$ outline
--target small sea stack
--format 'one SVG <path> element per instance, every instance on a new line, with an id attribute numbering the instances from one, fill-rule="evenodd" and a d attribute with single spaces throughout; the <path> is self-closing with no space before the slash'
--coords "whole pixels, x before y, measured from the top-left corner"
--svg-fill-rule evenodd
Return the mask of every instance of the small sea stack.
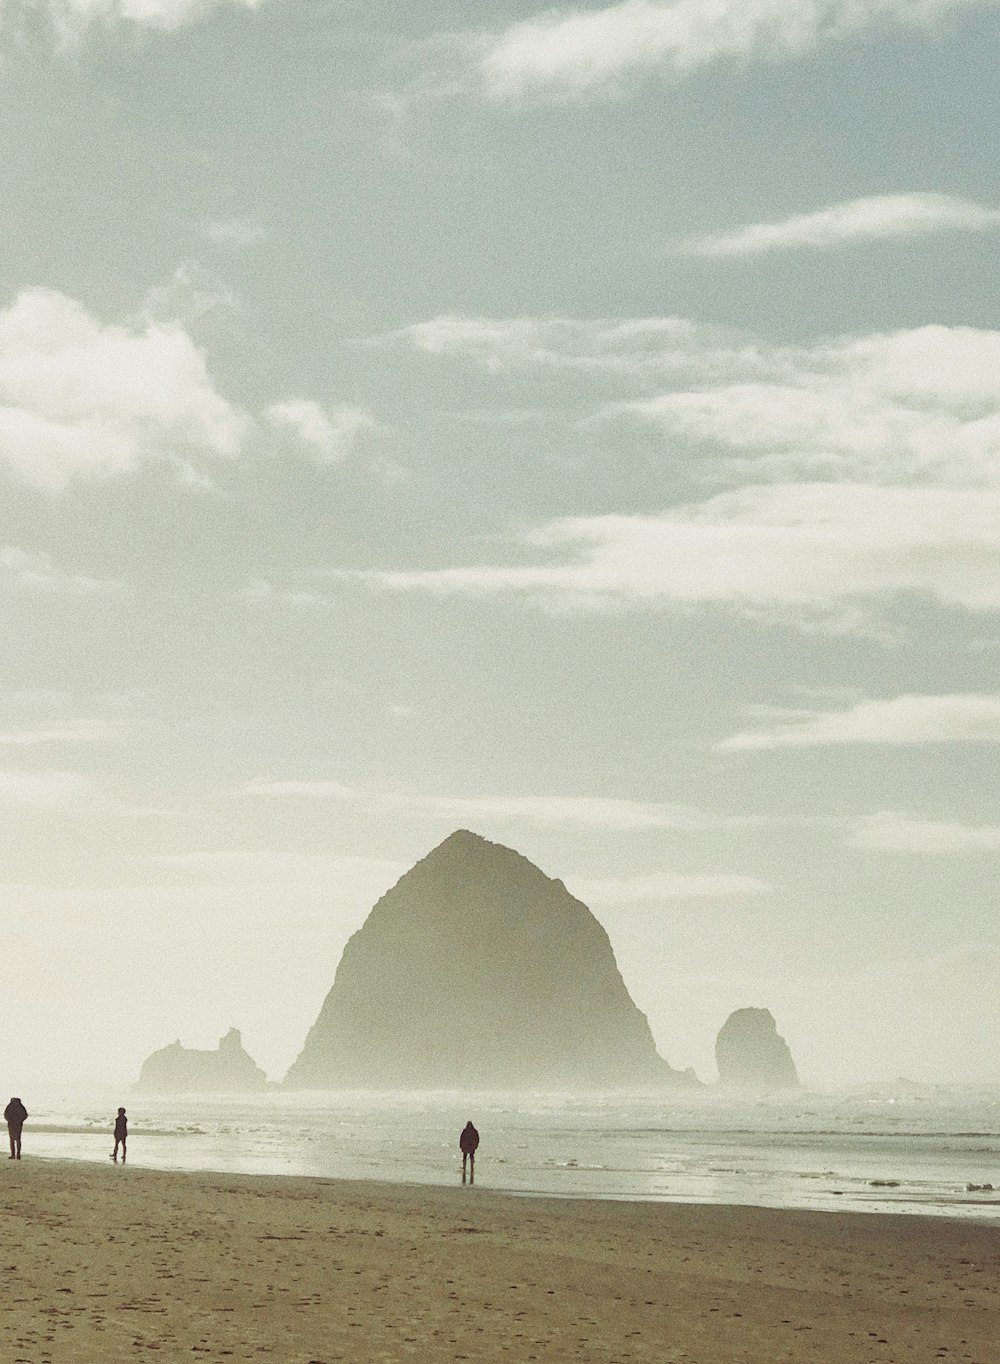
<path id="1" fill-rule="evenodd" d="M 178 1041 L 153 1053 L 143 1063 L 135 1090 L 150 1093 L 233 1093 L 261 1091 L 268 1087 L 266 1076 L 244 1049 L 239 1029 L 232 1028 L 220 1040 L 217 1051 L 188 1049 Z"/>

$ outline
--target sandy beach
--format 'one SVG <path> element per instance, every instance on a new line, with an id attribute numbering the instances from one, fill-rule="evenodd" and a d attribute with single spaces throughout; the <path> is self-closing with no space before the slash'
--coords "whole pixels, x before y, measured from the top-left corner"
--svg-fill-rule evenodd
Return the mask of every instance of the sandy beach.
<path id="1" fill-rule="evenodd" d="M 1000 1361 L 1000 1232 L 994 1227 L 926 1217 L 795 1212 L 729 1207 L 538 1199 L 494 1193 L 487 1186 L 434 1188 L 291 1178 L 190 1174 L 29 1159 L 2 1167 L 2 1355 L 11 1364 L 129 1360 L 148 1351 L 167 1359 L 272 1359 L 287 1364 L 413 1360 L 647 1362 L 651 1364 L 780 1361 Z"/>

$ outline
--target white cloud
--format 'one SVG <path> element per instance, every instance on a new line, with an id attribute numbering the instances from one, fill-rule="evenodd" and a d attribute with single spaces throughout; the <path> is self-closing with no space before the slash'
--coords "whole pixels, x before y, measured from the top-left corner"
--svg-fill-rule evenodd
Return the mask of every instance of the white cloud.
<path id="1" fill-rule="evenodd" d="M 26 729 L 15 729 L 0 733 L 0 747 L 30 747 L 57 744 L 97 744 L 106 742 L 113 737 L 116 731 L 109 725 L 94 721 L 80 720 L 44 728 Z"/>
<path id="2" fill-rule="evenodd" d="M 379 339 L 382 344 L 404 343 L 430 355 L 469 361 L 494 372 L 569 371 L 604 379 L 589 419 L 612 424 L 640 420 L 665 434 L 714 446 L 716 472 L 740 481 L 817 476 L 881 482 L 931 481 L 1000 486 L 1000 331 L 939 325 L 825 341 L 811 346 L 772 346 L 679 319 L 466 318 L 443 315 Z M 610 385 L 620 385 L 622 400 L 607 400 Z M 578 408 L 573 420 L 588 419 Z"/>
<path id="3" fill-rule="evenodd" d="M 364 435 L 377 432 L 380 426 L 370 411 L 362 407 L 341 405 L 328 409 L 311 400 L 296 399 L 273 404 L 267 408 L 264 415 L 272 426 L 291 435 L 305 452 L 318 463 L 337 463 L 350 454 Z"/>
<path id="4" fill-rule="evenodd" d="M 793 0 L 674 0 L 670 4 L 649 0 L 624 0 L 600 9 L 561 10 L 516 24 L 488 42 L 480 58 L 479 75 L 487 94 L 499 99 L 549 94 L 582 94 L 616 85 L 623 77 L 657 69 L 681 75 L 718 61 L 772 60 L 793 57 L 875 25 L 925 26 L 961 9 L 991 5 L 993 0 Z"/>
<path id="5" fill-rule="evenodd" d="M 386 799 L 389 807 L 419 818 L 431 818 L 460 823 L 499 822 L 519 822 L 539 826 L 549 826 L 566 824 L 622 831 L 646 829 L 693 830 L 719 826 L 725 820 L 685 805 L 594 797 L 542 797 L 526 796 L 465 798 L 392 796 Z"/>
<path id="6" fill-rule="evenodd" d="M 632 405 L 632 412 L 657 425 L 663 432 L 734 452 L 739 459 L 726 467 L 730 477 L 831 476 L 898 483 L 916 480 L 1000 486 L 1000 413 L 966 417 L 944 402 L 936 410 L 887 398 L 866 385 L 803 379 L 799 384 L 743 383 L 691 392 L 674 393 Z"/>
<path id="7" fill-rule="evenodd" d="M 333 781 L 315 780 L 258 781 L 242 787 L 243 794 L 277 798 L 322 799 L 349 803 L 370 812 L 374 810 L 408 818 L 437 820 L 454 824 L 469 824 L 519 822 L 536 826 L 574 825 L 621 831 L 653 829 L 692 831 L 727 828 L 754 822 L 753 818 L 721 815 L 682 804 L 647 802 L 616 798 L 512 796 L 462 798 L 395 792 L 366 791 Z"/>
<path id="8" fill-rule="evenodd" d="M 700 385 L 621 405 L 617 409 L 654 424 L 666 434 L 708 443 L 737 454 L 743 474 L 773 477 L 826 475 L 886 482 L 929 481 L 1000 486 L 1000 332 L 960 327 L 927 326 L 912 330 L 847 339 L 805 348 L 778 348 L 731 353 L 727 376 L 718 354 L 711 355 Z"/>
<path id="9" fill-rule="evenodd" d="M 430 355 L 471 360 L 494 372 L 509 368 L 548 368 L 610 373 L 630 377 L 648 370 L 658 373 L 690 369 L 692 355 L 701 359 L 717 333 L 682 318 L 596 319 L 525 317 L 508 319 L 444 314 L 373 339 L 369 344 L 388 345 L 402 343 Z"/>
<path id="10" fill-rule="evenodd" d="M 88 801 L 96 793 L 92 780 L 78 773 L 54 770 L 0 770 L 0 805 L 19 805 L 50 808 L 59 808 L 79 805 Z"/>
<path id="11" fill-rule="evenodd" d="M 771 888 L 756 878 L 737 874 L 723 873 L 688 874 L 667 872 L 618 879 L 569 877 L 566 883 L 572 893 L 589 905 L 631 905 L 668 900 L 739 897 L 766 893 Z"/>
<path id="12" fill-rule="evenodd" d="M 331 781 L 287 780 L 281 781 L 254 780 L 242 788 L 244 795 L 283 798 L 333 799 L 339 801 L 356 802 L 363 794 L 356 789 L 343 784 Z"/>
<path id="13" fill-rule="evenodd" d="M 32 553 L 13 546 L 0 546 L 0 589 L 60 595 L 72 595 L 117 594 L 123 590 L 123 585 L 112 580 L 97 579 L 83 575 L 69 573 L 55 564 L 48 554 L 36 552 Z"/>
<path id="14" fill-rule="evenodd" d="M 142 316 L 126 324 L 99 322 L 77 302 L 53 290 L 33 289 L 22 292 L 9 309 L 0 312 L 0 458 L 19 479 L 50 493 L 63 492 L 72 482 L 123 476 L 152 460 L 169 463 L 181 483 L 202 491 L 214 491 L 211 465 L 240 455 L 252 431 L 261 437 L 262 426 L 218 392 L 209 374 L 205 354 L 193 341 L 187 326 L 209 310 L 232 302 L 207 276 L 182 266 L 168 285 L 149 294 Z M 282 431 L 306 457 L 322 464 L 342 460 L 364 435 L 382 430 L 368 410 L 345 405 L 329 409 L 305 399 L 272 404 L 262 415 L 269 427 Z"/>
<path id="15" fill-rule="evenodd" d="M 409 868 L 406 862 L 346 855 L 310 854 L 273 850 L 216 850 L 125 858 L 128 865 L 143 867 L 153 874 L 227 888 L 236 885 L 264 886 L 273 884 L 336 887 L 337 898 L 344 901 L 355 895 L 360 906 L 372 903 Z"/>
<path id="16" fill-rule="evenodd" d="M 213 275 L 196 262 L 187 261 L 181 263 L 167 281 L 151 288 L 146 295 L 138 322 L 168 328 L 180 325 L 188 329 L 214 312 L 233 312 L 238 305 L 232 293 L 222 280 Z"/>
<path id="17" fill-rule="evenodd" d="M 990 405 L 1000 397 L 996 360 L 1000 352 L 1000 331 L 934 324 L 898 331 L 845 337 L 801 347 L 761 345 L 754 337 L 703 325 L 681 317 L 591 318 L 528 316 L 504 318 L 443 314 L 367 340 L 367 344 L 381 346 L 404 344 L 430 355 L 473 361 L 494 372 L 507 368 L 558 369 L 619 374 L 625 381 L 684 373 L 704 384 L 733 379 L 796 382 L 803 376 L 835 378 L 870 375 L 872 383 L 897 396 L 973 400 Z"/>
<path id="18" fill-rule="evenodd" d="M 183 468 L 193 456 L 232 458 L 240 449 L 246 425 L 246 417 L 218 394 L 207 372 L 205 357 L 182 326 L 149 323 L 135 327 L 99 323 L 78 303 L 55 290 L 33 289 L 22 292 L 10 308 L 0 313 L 0 457 L 20 479 L 55 493 L 77 479 L 106 478 L 130 472 L 146 460 L 166 459 Z"/>
<path id="19" fill-rule="evenodd" d="M 947 695 L 904 695 L 888 699 L 864 700 L 845 710 L 815 714 L 811 717 L 740 732 L 718 743 L 717 751 L 724 752 L 852 744 L 910 745 L 944 743 L 1000 743 L 1000 696 L 969 694 Z"/>
<path id="20" fill-rule="evenodd" d="M 625 606 L 725 604 L 752 614 L 774 609 L 799 618 L 841 611 L 873 597 L 885 602 L 903 591 L 925 594 L 951 606 L 980 611 L 1000 609 L 1000 579 L 994 570 L 1000 550 L 1000 492 L 933 488 L 887 488 L 848 484 L 779 484 L 745 488 L 654 516 L 605 516 L 561 519 L 541 526 L 521 543 L 543 561 L 528 565 L 478 565 L 414 571 L 369 571 L 340 575 L 390 590 L 449 595 L 519 594 L 555 608 L 613 610 Z"/>
<path id="21" fill-rule="evenodd" d="M 235 216 L 230 218 L 205 220 L 200 227 L 200 234 L 216 246 L 240 249 L 249 247 L 261 241 L 267 235 L 264 227 L 252 218 Z"/>
<path id="22" fill-rule="evenodd" d="M 885 851 L 937 854 L 957 854 L 1000 849 L 1000 826 L 968 826 L 956 822 L 919 820 L 891 812 L 880 812 L 859 821 L 850 840 L 853 847 Z"/>
<path id="23" fill-rule="evenodd" d="M 301 607 L 329 606 L 334 600 L 327 594 L 277 587 L 267 579 L 256 577 L 248 582 L 238 595 L 245 602 L 253 606 L 263 606 L 279 604 Z"/>
<path id="24" fill-rule="evenodd" d="M 937 193 L 910 193 L 870 197 L 837 204 L 811 213 L 794 216 L 781 221 L 753 224 L 725 233 L 706 236 L 681 243 L 677 248 L 681 253 L 707 257 L 741 257 L 797 247 L 825 248 L 853 241 L 868 241 L 960 230 L 984 231 L 1000 229 L 1000 212 L 962 198 Z"/>
<path id="25" fill-rule="evenodd" d="M 63 47 L 73 46 L 90 27 L 99 26 L 109 27 L 124 23 L 162 32 L 172 32 L 197 22 L 218 9 L 232 5 L 242 9 L 255 10 L 264 0 L 42 0 L 34 11 L 41 10 L 47 16 L 55 36 Z M 31 13 L 27 4 L 19 4 L 14 0 L 10 7 L 12 14 Z"/>
<path id="26" fill-rule="evenodd" d="M 464 319 L 445 315 L 395 335 L 427 353 L 470 360 L 491 370 L 569 370 L 596 375 L 647 396 L 599 404 L 592 422 L 613 425 L 639 420 L 661 431 L 670 457 L 678 438 L 706 445 L 702 473 L 743 488 L 646 516 L 568 518 L 548 523 L 511 545 L 498 563 L 451 566 L 437 571 L 369 573 L 365 580 L 386 588 L 446 595 L 504 593 L 530 596 L 551 609 L 615 609 L 628 605 L 721 603 L 754 615 L 780 613 L 823 628 L 873 629 L 871 606 L 913 592 L 968 611 L 1000 609 L 1000 587 L 992 568 L 1000 551 L 1000 331 L 938 325 L 782 348 L 704 329 L 679 320 Z"/>

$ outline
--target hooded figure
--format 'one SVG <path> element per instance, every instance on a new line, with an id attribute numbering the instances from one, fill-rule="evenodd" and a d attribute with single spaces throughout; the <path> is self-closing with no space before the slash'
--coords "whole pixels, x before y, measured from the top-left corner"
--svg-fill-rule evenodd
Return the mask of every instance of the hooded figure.
<path id="1" fill-rule="evenodd" d="M 463 1157 L 462 1172 L 462 1183 L 466 1184 L 466 1169 L 468 1161 L 469 1173 L 468 1183 L 474 1184 L 474 1171 L 475 1155 L 480 1140 L 478 1132 L 473 1123 L 469 1120 L 460 1134 L 459 1145 Z"/>
<path id="2" fill-rule="evenodd" d="M 24 1121 L 28 1118 L 28 1113 L 19 1097 L 12 1097 L 4 1111 L 4 1117 L 7 1123 L 10 1145 L 10 1154 L 9 1159 L 21 1159 L 21 1134 Z"/>

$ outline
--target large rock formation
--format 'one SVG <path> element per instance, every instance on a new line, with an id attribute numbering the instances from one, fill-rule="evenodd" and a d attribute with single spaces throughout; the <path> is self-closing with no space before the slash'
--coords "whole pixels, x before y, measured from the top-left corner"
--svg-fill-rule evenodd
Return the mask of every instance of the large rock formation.
<path id="1" fill-rule="evenodd" d="M 608 936 L 587 907 L 517 852 L 465 831 L 457 831 L 412 868 L 377 904 L 346 946 L 330 992 L 284 1084 L 296 1088 L 466 1088 L 507 1089 L 549 1087 L 621 1088 L 693 1079 L 674 1071 L 657 1054 L 647 1020 L 631 999 L 618 970 Z"/>
<path id="2" fill-rule="evenodd" d="M 240 1032 L 232 1027 L 220 1041 L 218 1049 L 214 1051 L 187 1049 L 178 1041 L 153 1053 L 143 1063 L 136 1089 L 152 1093 L 208 1092 L 223 1093 L 260 1091 L 267 1087 L 266 1075 L 243 1049 Z"/>
<path id="3" fill-rule="evenodd" d="M 726 1086 L 770 1090 L 794 1088 L 799 1084 L 796 1068 L 787 1044 L 777 1032 L 775 1020 L 768 1009 L 744 1008 L 732 1013 L 719 1032 L 716 1044 L 716 1057 L 720 1084 Z"/>

